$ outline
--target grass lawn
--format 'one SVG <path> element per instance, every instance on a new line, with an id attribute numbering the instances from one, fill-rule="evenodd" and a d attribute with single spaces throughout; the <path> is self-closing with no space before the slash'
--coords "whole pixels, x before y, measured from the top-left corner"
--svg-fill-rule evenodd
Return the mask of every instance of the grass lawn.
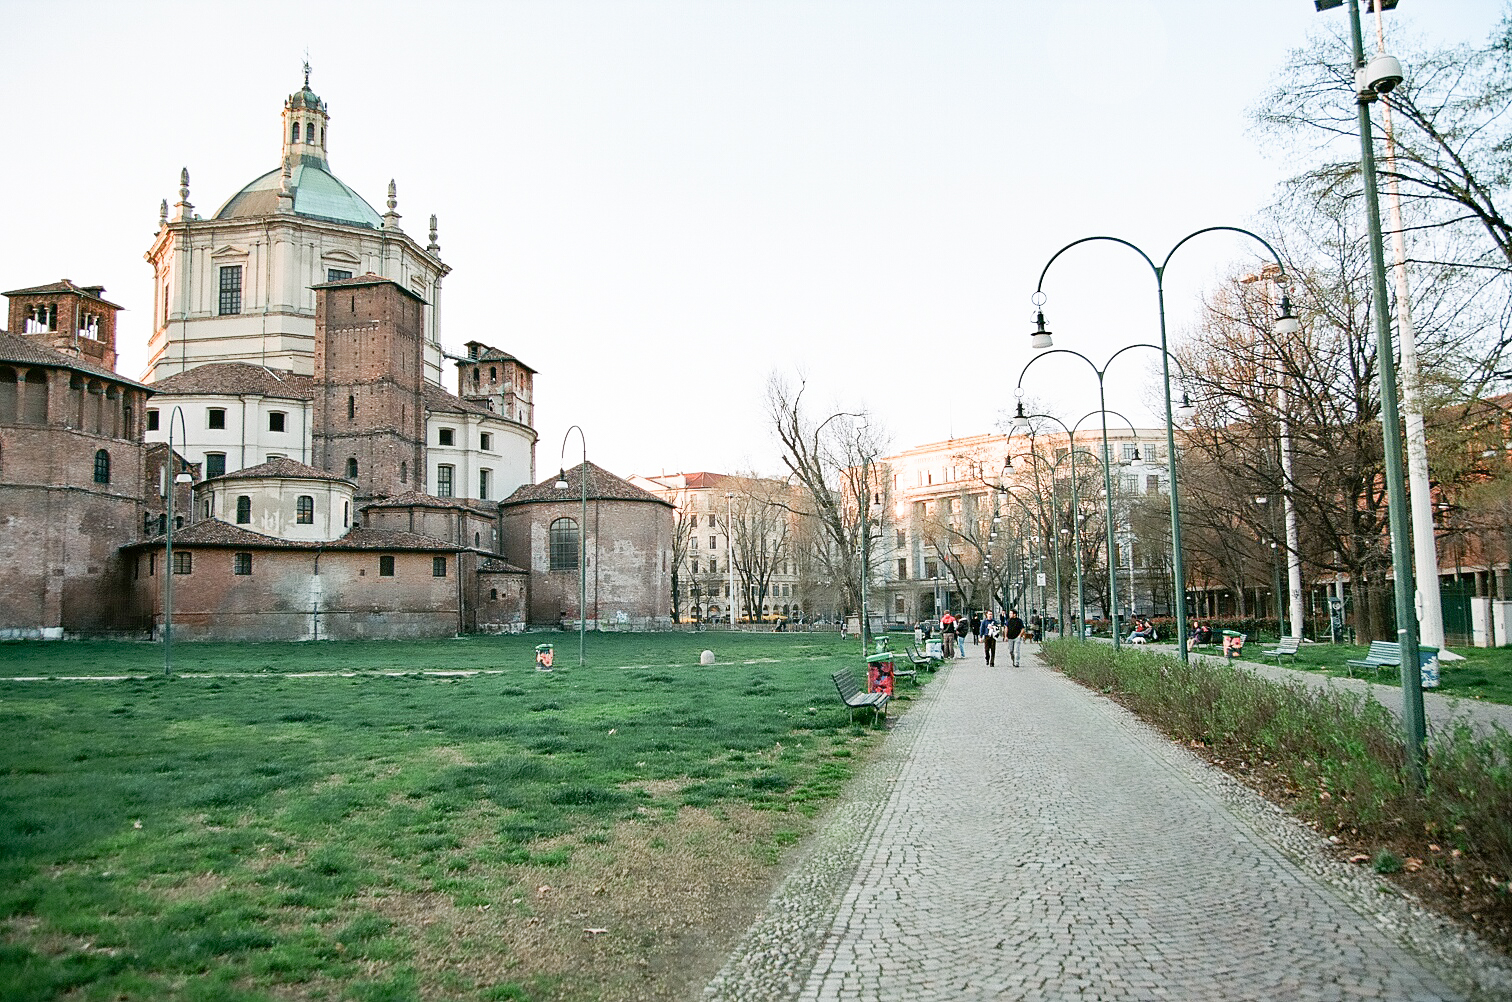
<path id="1" fill-rule="evenodd" d="M 1440 661 L 1441 684 L 1437 692 L 1460 697 L 1512 704 L 1512 647 L 1490 648 L 1459 648 L 1454 651 L 1466 657 L 1463 661 Z M 1283 666 L 1339 677 L 1347 677 L 1346 661 L 1364 659 L 1369 649 L 1368 645 L 1305 644 L 1294 665 L 1291 658 L 1284 659 Z M 1260 652 L 1275 647 L 1273 642 L 1246 642 L 1243 660 L 1274 664 L 1276 659 L 1264 657 Z M 1395 670 L 1384 670 L 1376 674 L 1356 668 L 1353 673 L 1355 677 L 1396 685 L 1400 684 L 1400 673 Z M 1173 654 L 1174 645 L 1156 643 L 1151 649 Z M 1222 657 L 1217 647 L 1201 651 L 1205 654 Z"/>
<path id="2" fill-rule="evenodd" d="M 861 664 L 856 643 L 829 635 L 589 634 L 589 667 L 578 668 L 575 635 L 537 635 L 438 641 L 175 646 L 175 671 L 208 676 L 161 678 L 161 646 L 107 643 L 4 644 L 0 675 L 152 674 L 147 680 L 0 682 L 0 959 L 0 999 L 617 999 L 682 997 L 743 928 L 784 847 L 795 844 L 883 732 L 851 724 L 828 673 Z M 535 672 L 532 647 L 543 639 L 559 642 L 556 672 Z M 476 669 L 489 673 L 454 678 L 415 673 Z M 716 668 L 697 665 L 703 647 L 720 655 Z M 294 678 L 304 671 L 363 673 Z"/>

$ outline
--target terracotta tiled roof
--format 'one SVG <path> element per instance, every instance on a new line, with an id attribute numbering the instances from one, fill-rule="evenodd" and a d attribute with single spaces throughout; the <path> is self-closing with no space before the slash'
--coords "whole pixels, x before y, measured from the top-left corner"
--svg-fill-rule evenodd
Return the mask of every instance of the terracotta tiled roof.
<path id="1" fill-rule="evenodd" d="M 277 458 L 255 466 L 238 470 L 212 479 L 216 481 L 267 478 L 308 479 L 352 483 L 346 478 L 330 472 L 317 469 L 287 458 Z"/>
<path id="2" fill-rule="evenodd" d="M 174 547 L 252 548 L 269 549 L 345 551 L 355 550 L 436 551 L 457 552 L 468 548 L 426 535 L 403 531 L 359 527 L 351 529 L 341 538 L 330 542 L 294 541 L 279 539 L 213 518 L 194 523 L 174 532 Z M 159 534 L 128 545 L 122 548 L 159 547 L 165 545 L 165 535 Z"/>
<path id="3" fill-rule="evenodd" d="M 423 397 L 425 409 L 431 412 L 444 412 L 467 413 L 491 417 L 501 420 L 507 420 L 503 416 L 480 405 L 472 403 L 454 395 L 430 383 L 425 383 Z"/>
<path id="4" fill-rule="evenodd" d="M 426 507 L 453 510 L 466 510 L 488 515 L 495 515 L 497 502 L 479 501 L 462 498 L 440 498 L 417 491 L 410 491 L 403 494 L 385 498 L 364 506 L 364 510 L 378 508 Z"/>
<path id="5" fill-rule="evenodd" d="M 187 395 L 208 394 L 259 394 L 264 396 L 287 399 L 312 400 L 314 395 L 314 381 L 312 377 L 241 362 L 205 364 L 154 382 L 150 386 L 158 393 Z"/>
<path id="6" fill-rule="evenodd" d="M 587 466 L 587 497 L 591 500 L 616 500 L 650 502 L 672 507 L 671 503 L 656 495 L 630 483 L 589 462 Z M 570 486 L 566 489 L 556 489 L 557 475 L 552 476 L 538 484 L 521 486 L 502 503 L 506 506 L 526 503 L 571 501 L 581 498 L 582 471 L 585 463 L 565 471 L 565 480 Z"/>
<path id="7" fill-rule="evenodd" d="M 103 299 L 104 286 L 81 287 L 64 278 L 58 282 L 36 287 L 14 290 L 2 294 L 8 297 L 68 293 L 77 294 L 92 299 L 118 310 L 124 308 Z"/>
<path id="8" fill-rule="evenodd" d="M 21 335 L 0 331 L 0 362 L 47 366 L 71 370 L 109 380 L 115 383 L 149 390 L 154 388 L 143 385 L 114 372 L 50 347 L 37 341 L 35 337 Z"/>
<path id="9" fill-rule="evenodd" d="M 371 273 L 361 275 L 320 283 L 310 286 L 311 289 L 317 290 L 374 286 L 387 284 L 392 285 L 412 298 L 422 303 L 428 302 L 412 290 L 391 279 Z"/>
<path id="10" fill-rule="evenodd" d="M 477 568 L 479 572 L 507 573 L 527 575 L 530 571 L 508 563 L 501 559 L 490 557 L 481 558 Z"/>
<path id="11" fill-rule="evenodd" d="M 505 361 L 514 363 L 528 372 L 534 373 L 538 372 L 513 355 L 500 349 L 492 347 L 477 341 L 467 342 L 469 349 L 475 345 L 481 350 L 478 354 L 458 359 L 458 362 Z"/>

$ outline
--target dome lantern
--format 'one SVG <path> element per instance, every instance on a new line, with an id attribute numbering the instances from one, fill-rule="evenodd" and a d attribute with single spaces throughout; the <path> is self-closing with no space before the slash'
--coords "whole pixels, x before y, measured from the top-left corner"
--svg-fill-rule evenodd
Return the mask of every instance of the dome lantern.
<path id="1" fill-rule="evenodd" d="M 310 67 L 307 61 L 304 65 L 304 85 L 299 91 L 289 96 L 285 103 L 282 119 L 283 129 L 283 161 L 288 164 L 308 164 L 326 168 L 326 132 L 328 125 L 328 113 L 325 103 L 311 90 L 309 82 Z"/>

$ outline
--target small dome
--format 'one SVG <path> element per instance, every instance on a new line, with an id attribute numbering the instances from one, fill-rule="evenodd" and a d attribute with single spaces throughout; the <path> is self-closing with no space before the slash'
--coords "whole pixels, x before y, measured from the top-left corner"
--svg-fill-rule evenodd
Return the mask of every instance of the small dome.
<path id="1" fill-rule="evenodd" d="M 382 217 L 359 195 L 327 170 L 306 161 L 313 158 L 304 158 L 292 168 L 291 187 L 294 193 L 294 214 L 349 225 L 356 225 L 377 229 L 382 227 Z M 259 177 L 230 198 L 216 213 L 215 219 L 235 219 L 276 214 L 281 180 L 281 170 L 273 170 Z"/>
<path id="2" fill-rule="evenodd" d="M 289 97 L 288 106 L 292 108 L 305 108 L 322 111 L 326 110 L 324 104 L 306 83 L 302 89 Z"/>

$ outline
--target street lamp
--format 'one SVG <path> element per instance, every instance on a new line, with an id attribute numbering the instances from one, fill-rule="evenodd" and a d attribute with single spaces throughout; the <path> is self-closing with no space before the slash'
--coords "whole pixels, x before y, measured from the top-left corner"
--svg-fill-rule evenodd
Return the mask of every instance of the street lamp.
<path id="1" fill-rule="evenodd" d="M 999 495 L 1018 502 L 1038 525 L 1039 529 L 1050 534 L 1056 579 L 1057 617 L 1060 636 L 1064 637 L 1064 611 L 1062 604 L 1061 558 L 1054 492 L 1054 478 L 1055 464 L 1031 451 L 1017 456 L 1035 459 L 1050 466 L 1051 470 L 1050 524 L 1046 526 L 1037 514 L 1003 482 L 1007 478 L 1001 475 L 996 490 Z M 1041 585 L 1041 606 L 1044 612 L 1048 612 L 1044 598 L 1044 585 Z M 1010 469 L 1014 456 L 1005 457 L 1004 471 Z M 993 518 L 994 530 L 996 536 L 996 525 L 1001 522 L 1001 516 L 995 513 Z"/>
<path id="2" fill-rule="evenodd" d="M 164 676 L 172 676 L 172 627 L 173 605 L 173 533 L 175 525 L 174 504 L 174 486 L 179 483 L 192 483 L 192 476 L 184 470 L 174 474 L 175 456 L 173 432 L 175 417 L 184 433 L 184 440 L 187 445 L 187 429 L 183 412 L 179 406 L 174 406 L 169 417 L 168 453 L 166 459 L 164 482 L 167 501 L 165 528 L 164 629 Z"/>
<path id="3" fill-rule="evenodd" d="M 1036 330 L 1031 333 L 1031 346 L 1037 350 L 1051 347 L 1052 335 L 1046 329 L 1042 307 L 1045 300 L 1043 284 L 1050 267 L 1063 253 L 1080 244 L 1096 241 L 1108 241 L 1127 247 L 1139 255 L 1152 269 L 1156 283 L 1164 393 L 1167 442 L 1167 469 L 1170 497 L 1174 591 L 1176 603 L 1177 645 L 1179 656 L 1184 661 L 1188 660 L 1184 565 L 1182 551 L 1177 468 L 1177 457 L 1174 434 L 1176 416 L 1171 397 L 1170 358 L 1165 315 L 1163 282 L 1165 271 L 1176 251 L 1195 237 L 1214 232 L 1233 232 L 1253 238 L 1267 249 L 1284 274 L 1280 257 L 1267 241 L 1248 230 L 1230 226 L 1215 226 L 1198 230 L 1177 241 L 1159 266 L 1138 246 L 1122 238 L 1103 236 L 1081 238 L 1063 247 L 1052 256 L 1042 270 L 1033 299 L 1036 306 Z M 1184 391 L 1181 409 L 1190 409 L 1190 401 Z M 1358 23 L 1355 36 L 1358 44 Z M 1383 290 L 1377 300 L 1385 296 Z"/>
<path id="4" fill-rule="evenodd" d="M 1156 347 L 1148 344 L 1134 344 L 1121 349 L 1113 354 L 1101 368 L 1084 355 L 1071 349 L 1053 349 L 1043 353 L 1030 360 L 1021 371 L 1016 392 L 1020 403 L 1011 428 L 1017 428 L 1021 421 L 1027 425 L 1028 419 L 1022 413 L 1022 388 L 1024 375 L 1036 362 L 1055 354 L 1068 354 L 1081 359 L 1091 367 L 1097 376 L 1100 408 L 1084 416 L 1082 420 L 1095 414 L 1101 416 L 1102 434 L 1102 457 L 1106 503 L 1106 536 L 1109 596 L 1109 609 L 1112 638 L 1115 650 L 1120 647 L 1115 552 L 1113 495 L 1107 426 L 1107 415 L 1112 412 L 1129 423 L 1131 432 L 1137 441 L 1137 432 L 1128 417 L 1106 409 L 1104 380 L 1106 372 L 1116 358 L 1124 352 L 1138 347 Z M 1136 445 L 1131 466 L 1136 468 L 1143 465 Z M 1074 450 L 1073 429 L 1068 429 L 1069 445 Z"/>
<path id="5" fill-rule="evenodd" d="M 1420 674 L 1418 626 L 1416 621 L 1414 571 L 1409 542 L 1411 538 L 1405 484 L 1396 370 L 1386 287 L 1384 251 L 1379 212 L 1378 191 L 1369 105 L 1381 94 L 1391 91 L 1402 78 L 1401 65 L 1391 56 L 1379 55 L 1367 65 L 1364 55 L 1359 0 L 1348 0 L 1357 91 L 1356 101 L 1361 150 L 1361 170 L 1371 259 L 1373 307 L 1381 385 L 1381 410 L 1397 629 L 1401 657 L 1402 715 L 1410 772 L 1416 786 L 1424 782 L 1426 736 Z M 1314 0 L 1319 12 L 1340 6 L 1343 0 Z M 1396 0 L 1372 0 L 1386 9 L 1394 8 Z"/>
<path id="6" fill-rule="evenodd" d="M 1084 518 L 1079 505 L 1079 478 L 1076 468 L 1076 458 L 1078 454 L 1099 462 L 1098 457 L 1089 451 L 1076 449 L 1075 438 L 1082 421 L 1100 412 L 1094 411 L 1083 416 L 1073 426 L 1068 426 L 1057 417 L 1047 414 L 1025 415 L 1021 399 L 1009 429 L 1010 437 L 1019 427 L 1028 428 L 1032 442 L 1034 435 L 1034 430 L 1031 422 L 1035 420 L 1051 421 L 1060 426 L 1068 438 L 1068 452 L 1052 463 L 1052 484 L 1060 463 L 1069 459 L 1071 464 L 1073 541 L 1076 569 L 1078 597 L 1078 640 L 1085 640 L 1086 610 L 1082 554 L 1082 523 Z M 1112 412 L 1129 424 L 1132 431 L 1133 425 L 1123 414 Z"/>
<path id="7" fill-rule="evenodd" d="M 579 604 L 580 666 L 585 665 L 586 607 L 586 515 L 588 461 L 586 457 L 586 438 L 580 426 L 574 424 L 565 433 L 559 458 L 561 471 L 554 487 L 559 490 L 569 489 L 565 471 L 565 450 L 568 438 L 574 429 L 579 433 L 582 449 L 580 510 L 578 570 L 579 574 Z"/>

